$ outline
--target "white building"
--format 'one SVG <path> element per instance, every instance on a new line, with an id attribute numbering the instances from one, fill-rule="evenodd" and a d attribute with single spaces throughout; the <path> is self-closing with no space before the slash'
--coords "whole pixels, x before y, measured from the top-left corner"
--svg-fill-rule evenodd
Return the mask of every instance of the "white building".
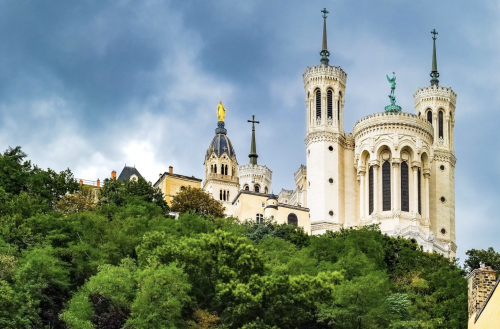
<path id="1" fill-rule="evenodd" d="M 392 85 L 391 104 L 386 107 L 385 112 L 378 112 L 360 119 L 354 126 L 352 133 L 345 133 L 343 121 L 347 76 L 340 66 L 329 65 L 326 32 L 326 15 L 324 15 L 323 42 L 320 65 L 307 68 L 303 75 L 306 103 L 306 134 L 305 139 L 307 166 L 301 165 L 294 176 L 296 186 L 294 190 L 282 189 L 278 196 L 266 196 L 271 190 L 272 173 L 266 166 L 258 165 L 255 144 L 255 130 L 253 126 L 249 165 L 237 166 L 236 156 L 224 128 L 224 123 L 219 122 L 219 131 L 210 146 L 205 158 L 206 178 L 204 188 L 212 192 L 215 198 L 223 201 L 229 215 L 258 220 L 267 213 L 278 216 L 280 222 L 298 223 L 313 234 L 321 234 L 327 231 L 378 224 L 383 232 L 389 235 L 412 238 L 427 251 L 435 251 L 450 257 L 455 256 L 455 198 L 454 171 L 456 160 L 454 153 L 453 141 L 456 95 L 451 88 L 439 86 L 436 56 L 435 33 L 433 39 L 433 54 L 430 86 L 418 89 L 414 95 L 415 114 L 405 113 L 396 105 L 394 96 L 395 78 L 389 79 Z"/>

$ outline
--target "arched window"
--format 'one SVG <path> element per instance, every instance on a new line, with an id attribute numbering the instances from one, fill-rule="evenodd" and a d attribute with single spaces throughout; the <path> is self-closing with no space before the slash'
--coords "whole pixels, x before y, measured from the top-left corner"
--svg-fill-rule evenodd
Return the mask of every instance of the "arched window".
<path id="1" fill-rule="evenodd" d="M 247 184 L 244 188 L 244 190 L 249 191 L 249 187 Z"/>
<path id="2" fill-rule="evenodd" d="M 340 121 L 340 115 L 341 107 L 340 109 L 341 103 L 342 94 L 343 93 L 339 92 L 339 98 L 337 104 L 337 113 L 339 123 Z"/>
<path id="3" fill-rule="evenodd" d="M 220 200 L 223 200 L 223 197 L 222 190 L 220 190 Z"/>
<path id="4" fill-rule="evenodd" d="M 226 201 L 226 191 L 223 191 L 223 200 Z"/>
<path id="5" fill-rule="evenodd" d="M 225 175 L 228 175 L 228 165 L 225 165 Z"/>
<path id="6" fill-rule="evenodd" d="M 269 188 L 265 187 L 264 192 L 266 194 L 268 194 L 268 189 Z"/>
<path id="7" fill-rule="evenodd" d="M 217 174 L 217 166 L 218 165 L 214 164 L 214 173 Z"/>
<path id="8" fill-rule="evenodd" d="M 287 218 L 287 223 L 291 225 L 298 225 L 298 218 L 296 214 L 292 213 L 290 213 Z"/>
<path id="9" fill-rule="evenodd" d="M 409 180 L 408 165 L 406 161 L 405 161 L 401 163 L 401 210 L 404 211 L 408 212 L 409 210 Z"/>
<path id="10" fill-rule="evenodd" d="M 264 220 L 263 215 L 264 214 L 257 213 L 256 216 L 256 223 L 263 223 Z"/>
<path id="11" fill-rule="evenodd" d="M 391 166 L 389 161 L 385 161 L 382 166 L 382 189 L 383 193 L 382 197 L 383 205 L 383 211 L 387 211 L 391 210 Z"/>
<path id="12" fill-rule="evenodd" d="M 318 89 L 317 88 L 315 95 L 316 93 L 316 118 L 321 118 L 321 91 Z"/>
<path id="13" fill-rule="evenodd" d="M 260 189 L 260 186 L 259 185 L 255 185 L 254 188 L 255 192 L 258 193 L 259 193 Z"/>
<path id="14" fill-rule="evenodd" d="M 332 105 L 333 92 L 330 88 L 327 92 L 327 118 L 329 119 L 333 118 L 333 103 Z"/>
<path id="15" fill-rule="evenodd" d="M 212 163 L 211 168 L 211 172 L 212 174 L 214 170 L 214 166 Z"/>
<path id="16" fill-rule="evenodd" d="M 439 138 L 443 138 L 443 111 L 440 110 L 438 114 L 439 134 Z"/>
<path id="17" fill-rule="evenodd" d="M 427 121 L 431 123 L 432 125 L 432 112 L 433 111 L 429 110 L 427 112 Z"/>
<path id="18" fill-rule="evenodd" d="M 373 187 L 374 180 L 373 173 L 374 175 L 373 166 L 370 166 L 369 171 L 369 215 L 370 213 L 370 216 L 374 209 L 373 191 L 374 185 Z"/>
<path id="19" fill-rule="evenodd" d="M 421 170 L 422 169 L 418 168 L 418 213 L 421 214 L 422 214 L 421 203 Z"/>
<path id="20" fill-rule="evenodd" d="M 226 194 L 227 201 L 230 201 L 229 196 L 229 191 L 227 191 Z"/>

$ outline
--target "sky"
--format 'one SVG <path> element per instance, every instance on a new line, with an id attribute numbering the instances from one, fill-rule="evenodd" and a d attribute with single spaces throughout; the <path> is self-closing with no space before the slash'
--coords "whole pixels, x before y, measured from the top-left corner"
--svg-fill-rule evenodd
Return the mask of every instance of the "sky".
<path id="1" fill-rule="evenodd" d="M 89 1 L 12 1 L 0 0 L 0 151 L 20 145 L 34 163 L 60 171 L 69 167 L 77 178 L 93 180 L 108 178 L 112 170 L 121 171 L 124 165 L 135 166 L 148 181 L 154 181 L 172 165 L 175 173 L 204 178 L 204 155 L 217 127 L 216 106 L 221 99 L 226 109 L 226 127 L 240 164 L 248 163 L 252 125 L 246 121 L 254 115 L 261 122 L 256 127 L 258 161 L 273 170 L 273 190 L 294 189 L 293 174 L 305 160 L 305 110 L 302 74 L 308 66 L 319 65 L 323 22 L 320 10 L 325 7 L 330 11 L 327 21 L 330 64 L 341 67 L 348 74 L 345 98 L 344 126 L 349 133 L 357 120 L 366 115 L 383 111 L 390 90 L 385 75 L 395 71 L 397 76 L 396 100 L 404 111 L 413 113 L 413 93 L 420 87 L 429 86 L 432 49 L 431 29 L 438 30 L 437 50 L 440 85 L 452 88 L 458 95 L 455 121 L 456 237 L 459 257 L 464 260 L 466 250 L 493 247 L 500 252 L 500 218 L 494 207 L 500 200 L 500 155 L 492 151 L 500 141 L 498 125 L 500 118 L 500 1 L 489 1 L 325 0 L 185 1 Z"/>

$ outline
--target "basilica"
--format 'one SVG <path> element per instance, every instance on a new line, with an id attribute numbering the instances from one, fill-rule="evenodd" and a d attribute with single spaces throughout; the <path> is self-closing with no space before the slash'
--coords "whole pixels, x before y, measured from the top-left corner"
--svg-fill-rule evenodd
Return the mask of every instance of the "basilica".
<path id="1" fill-rule="evenodd" d="M 217 109 L 218 120 L 214 138 L 209 145 L 204 159 L 205 177 L 202 187 L 223 203 L 228 215 L 244 220 L 260 221 L 267 219 L 298 225 L 311 234 L 321 234 L 327 231 L 378 224 L 383 233 L 413 239 L 426 251 L 439 253 L 452 258 L 456 255 L 455 232 L 455 199 L 454 170 L 456 161 L 453 140 L 456 95 L 451 88 L 439 85 L 436 54 L 436 31 L 432 30 L 433 38 L 432 66 L 430 86 L 418 89 L 414 94 L 414 113 L 404 113 L 396 103 L 394 92 L 397 77 L 387 78 L 391 84 L 390 103 L 383 112 L 377 112 L 358 120 L 351 133 L 345 131 L 343 122 L 347 77 L 341 66 L 330 65 L 326 29 L 326 9 L 323 14 L 323 37 L 320 64 L 306 69 L 303 75 L 305 102 L 305 138 L 306 166 L 300 165 L 294 175 L 295 189 L 282 189 L 278 195 L 271 194 L 272 170 L 258 162 L 255 140 L 255 119 L 248 121 L 252 123 L 252 138 L 248 164 L 239 165 L 224 122 L 225 110 L 221 102 Z"/>

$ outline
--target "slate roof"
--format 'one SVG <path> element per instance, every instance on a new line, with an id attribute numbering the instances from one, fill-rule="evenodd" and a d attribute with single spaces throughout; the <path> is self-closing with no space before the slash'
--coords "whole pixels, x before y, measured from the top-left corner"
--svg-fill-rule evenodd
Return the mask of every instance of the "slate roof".
<path id="1" fill-rule="evenodd" d="M 142 176 L 135 167 L 131 167 L 125 166 L 121 172 L 117 179 L 120 181 L 125 181 L 130 180 L 130 177 L 135 174 L 136 176 L 141 177 L 143 177 Z"/>
<path id="2" fill-rule="evenodd" d="M 207 157 L 208 157 L 213 153 L 211 152 L 215 152 L 216 156 L 219 157 L 225 153 L 230 157 L 234 156 L 235 152 L 231 142 L 227 136 L 227 135 L 219 133 L 220 134 L 216 134 L 208 148 L 207 153 Z"/>

